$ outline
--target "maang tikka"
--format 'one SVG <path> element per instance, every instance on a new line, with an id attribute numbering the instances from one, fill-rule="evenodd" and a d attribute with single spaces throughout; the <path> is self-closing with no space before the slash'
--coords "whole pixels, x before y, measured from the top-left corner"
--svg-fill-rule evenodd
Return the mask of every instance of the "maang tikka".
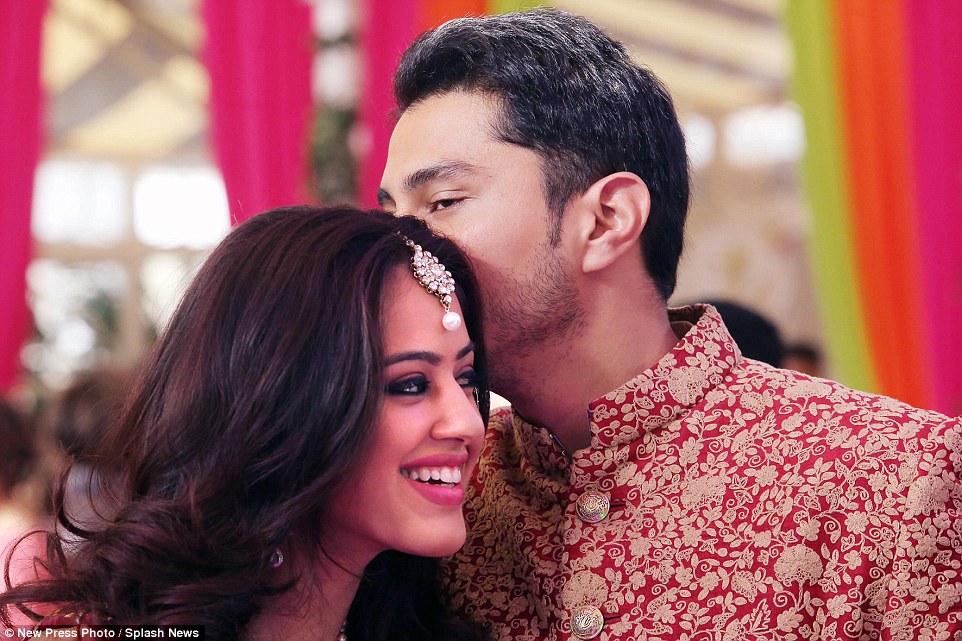
<path id="1" fill-rule="evenodd" d="M 455 289 L 455 282 L 452 275 L 436 257 L 408 238 L 402 235 L 406 245 L 413 251 L 411 262 L 413 272 L 420 285 L 430 294 L 438 298 L 445 312 L 442 318 L 442 326 L 449 331 L 454 331 L 460 327 L 462 322 L 460 315 L 450 309 Z"/>

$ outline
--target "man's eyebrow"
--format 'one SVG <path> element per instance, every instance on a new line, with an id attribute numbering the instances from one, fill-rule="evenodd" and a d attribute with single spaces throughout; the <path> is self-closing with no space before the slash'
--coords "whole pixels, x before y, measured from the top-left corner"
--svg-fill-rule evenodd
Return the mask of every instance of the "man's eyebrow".
<path id="1" fill-rule="evenodd" d="M 471 163 L 463 161 L 442 161 L 417 170 L 404 178 L 401 185 L 401 190 L 407 192 L 412 191 L 425 184 L 434 180 L 449 178 L 477 171 L 478 167 Z M 378 189 L 377 196 L 378 203 L 382 205 L 388 202 L 393 202 L 395 198 L 383 187 Z"/>
<path id="2" fill-rule="evenodd" d="M 402 189 L 406 191 L 411 191 L 433 180 L 448 178 L 472 172 L 477 170 L 476 166 L 470 163 L 463 161 L 442 161 L 419 169 L 406 176 L 402 183 Z"/>

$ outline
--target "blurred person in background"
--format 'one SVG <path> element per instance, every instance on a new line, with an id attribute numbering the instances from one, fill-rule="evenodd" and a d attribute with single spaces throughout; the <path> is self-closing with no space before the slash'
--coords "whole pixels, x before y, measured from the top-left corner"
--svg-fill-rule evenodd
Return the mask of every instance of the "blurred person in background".
<path id="1" fill-rule="evenodd" d="M 196 276 L 133 385 L 121 417 L 106 431 L 101 446 L 111 514 L 90 529 L 65 513 L 63 487 L 55 496 L 56 517 L 71 536 L 50 532 L 42 573 L 0 595 L 0 616 L 9 625 L 13 613 L 25 608 L 42 625 L 126 624 L 203 625 L 207 641 L 464 640 L 480 638 L 481 630 L 451 617 L 442 606 L 434 558 L 453 553 L 465 540 L 462 499 L 479 455 L 488 406 L 479 304 L 469 263 L 453 243 L 432 234 L 421 221 L 354 209 L 303 207 L 275 209 L 240 223 L 216 248 Z"/>
<path id="2" fill-rule="evenodd" d="M 717 310 L 730 334 L 745 357 L 757 360 L 776 367 L 782 367 L 785 355 L 785 348 L 779 331 L 776 325 L 760 312 L 745 305 L 726 300 L 710 299 L 703 302 L 711 305 Z"/>
<path id="3" fill-rule="evenodd" d="M 69 465 L 69 474 L 64 485 L 64 508 L 73 523 L 92 528 L 101 517 L 99 513 L 109 509 L 103 500 L 105 489 L 100 484 L 110 482 L 104 467 L 107 454 L 102 451 L 104 435 L 119 417 L 136 372 L 133 368 L 109 367 L 104 366 L 78 373 L 67 388 L 49 400 L 37 420 L 41 428 L 57 445 L 57 459 L 59 470 Z"/>
<path id="4" fill-rule="evenodd" d="M 71 384 L 59 395 L 54 396 L 41 419 L 46 430 L 54 437 L 68 456 L 83 459 L 93 456 L 97 450 L 104 431 L 117 417 L 122 408 L 136 371 L 132 369 L 113 367 L 101 367 L 77 373 Z"/>
<path id="5" fill-rule="evenodd" d="M 784 363 L 784 367 L 803 373 L 818 377 L 825 377 L 825 371 L 821 351 L 816 347 L 809 343 L 791 343 L 786 348 Z"/>
<path id="6" fill-rule="evenodd" d="M 10 400 L 0 397 L 0 554 L 5 561 L 15 542 L 32 529 L 41 525 L 43 518 L 43 499 L 46 495 L 47 483 L 43 473 L 41 454 L 42 446 L 32 423 Z M 7 585 L 7 580 L 14 581 L 25 575 L 31 564 L 32 554 L 35 550 L 27 544 L 17 556 L 11 558 L 8 566 L 0 565 L 4 569 L 5 580 L 0 587 Z"/>

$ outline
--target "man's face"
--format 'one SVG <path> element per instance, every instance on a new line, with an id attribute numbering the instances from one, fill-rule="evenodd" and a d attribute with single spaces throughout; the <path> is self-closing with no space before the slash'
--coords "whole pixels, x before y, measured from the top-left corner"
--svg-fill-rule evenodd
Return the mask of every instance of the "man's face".
<path id="1" fill-rule="evenodd" d="M 413 215 L 426 221 L 432 228 L 458 241 L 471 257 L 483 293 L 485 310 L 485 338 L 491 355 L 491 389 L 508 397 L 533 374 L 521 367 L 521 360 L 536 353 L 547 341 L 557 341 L 578 324 L 580 307 L 568 257 L 564 254 L 564 241 L 554 247 L 548 239 L 557 218 L 547 209 L 542 186 L 540 157 L 533 151 L 495 139 L 492 123 L 499 104 L 493 99 L 478 93 L 452 92 L 428 98 L 405 111 L 393 133 L 379 195 L 380 206 L 397 215 Z"/>

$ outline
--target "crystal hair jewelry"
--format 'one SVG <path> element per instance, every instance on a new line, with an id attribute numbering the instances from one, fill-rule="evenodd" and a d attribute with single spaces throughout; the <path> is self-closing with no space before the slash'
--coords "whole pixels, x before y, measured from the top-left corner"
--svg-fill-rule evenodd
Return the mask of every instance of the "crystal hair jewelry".
<path id="1" fill-rule="evenodd" d="M 455 289 L 455 282 L 451 274 L 437 258 L 417 244 L 402 235 L 406 245 L 413 251 L 411 262 L 415 277 L 428 293 L 438 298 L 445 312 L 442 318 L 442 325 L 448 331 L 454 331 L 460 327 L 462 322 L 460 315 L 450 309 Z"/>
<path id="2" fill-rule="evenodd" d="M 272 568 L 276 569 L 281 567 L 284 561 L 284 556 L 281 550 L 278 548 L 273 551 L 269 557 L 268 561 Z"/>

